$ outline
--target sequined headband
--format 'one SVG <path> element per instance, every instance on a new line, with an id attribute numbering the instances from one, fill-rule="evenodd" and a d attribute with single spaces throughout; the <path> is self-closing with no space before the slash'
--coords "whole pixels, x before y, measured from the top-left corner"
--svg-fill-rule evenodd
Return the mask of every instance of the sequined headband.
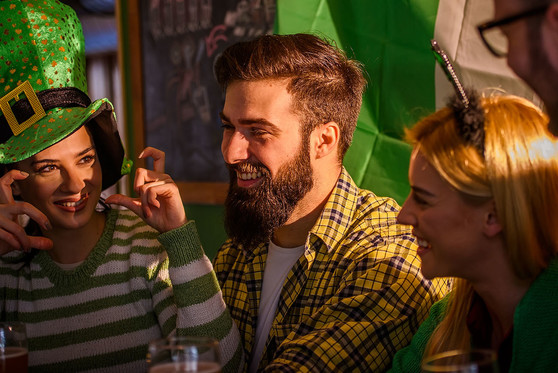
<path id="1" fill-rule="evenodd" d="M 448 105 L 453 111 L 455 115 L 459 133 L 465 141 L 475 147 L 484 158 L 484 142 L 485 138 L 484 123 L 484 111 L 481 105 L 479 95 L 475 89 L 465 89 L 461 83 L 449 58 L 442 48 L 439 45 L 436 40 L 432 39 L 431 44 L 432 50 L 438 62 L 441 66 L 447 77 L 454 87 L 456 94 L 450 98 Z"/>

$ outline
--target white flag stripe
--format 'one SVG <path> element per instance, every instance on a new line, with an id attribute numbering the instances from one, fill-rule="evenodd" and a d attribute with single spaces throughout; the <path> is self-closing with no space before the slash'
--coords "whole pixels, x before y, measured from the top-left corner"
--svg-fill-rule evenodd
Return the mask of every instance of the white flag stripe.
<path id="1" fill-rule="evenodd" d="M 464 15 L 464 10 L 467 0 L 439 0 L 437 16 L 435 26 L 434 39 L 436 39 L 441 47 L 454 62 L 455 60 L 459 38 L 462 27 Z M 436 63 L 433 57 L 433 64 L 435 64 L 435 94 L 436 110 L 446 105 L 447 101 L 447 97 L 453 93 L 453 88 L 447 77 L 440 66 Z"/>
<path id="2" fill-rule="evenodd" d="M 474 87 L 482 92 L 487 90 L 496 89 L 509 94 L 513 94 L 524 97 L 541 106 L 540 101 L 531 89 L 517 77 L 507 65 L 506 59 L 493 56 L 483 43 L 477 29 L 477 25 L 493 18 L 494 10 L 492 1 L 480 0 L 440 0 L 437 15 L 434 37 L 452 60 L 462 83 L 467 87 Z M 436 67 L 435 77 L 436 97 L 436 109 L 446 105 L 448 96 L 455 92 L 441 68 Z"/>

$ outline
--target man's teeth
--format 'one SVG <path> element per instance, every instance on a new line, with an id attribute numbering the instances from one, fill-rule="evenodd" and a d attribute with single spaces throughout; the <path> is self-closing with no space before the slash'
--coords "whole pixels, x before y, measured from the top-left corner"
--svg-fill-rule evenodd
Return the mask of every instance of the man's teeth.
<path id="1" fill-rule="evenodd" d="M 417 237 L 417 242 L 420 247 L 424 247 L 425 248 L 429 247 L 430 244 L 428 243 L 429 242 L 423 239 L 418 239 Z"/>
<path id="2" fill-rule="evenodd" d="M 251 173 L 240 173 L 238 174 L 239 178 L 243 180 L 247 180 L 259 178 L 262 176 L 261 172 L 253 172 Z"/>

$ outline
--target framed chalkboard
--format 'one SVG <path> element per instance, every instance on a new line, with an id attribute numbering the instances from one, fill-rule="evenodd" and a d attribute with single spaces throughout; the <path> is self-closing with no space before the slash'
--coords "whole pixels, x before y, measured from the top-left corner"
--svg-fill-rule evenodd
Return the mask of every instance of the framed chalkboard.
<path id="1" fill-rule="evenodd" d="M 178 183 L 184 203 L 217 204 L 223 203 L 228 186 L 228 174 L 220 150 L 222 131 L 218 114 L 223 105 L 223 95 L 214 78 L 213 65 L 216 58 L 228 45 L 265 33 L 272 33 L 275 16 L 275 0 L 119 0 L 121 32 L 123 73 L 127 78 L 124 87 L 127 105 L 126 120 L 129 124 L 128 146 L 134 149 L 130 154 L 137 155 L 145 146 L 153 146 L 166 152 L 166 171 Z"/>

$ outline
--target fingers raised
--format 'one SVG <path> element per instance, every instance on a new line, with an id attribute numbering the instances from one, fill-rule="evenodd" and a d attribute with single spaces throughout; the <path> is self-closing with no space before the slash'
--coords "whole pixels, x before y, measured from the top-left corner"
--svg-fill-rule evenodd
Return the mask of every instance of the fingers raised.
<path id="1" fill-rule="evenodd" d="M 25 172 L 13 169 L 9 171 L 3 175 L 0 179 L 0 203 L 14 203 L 14 200 L 12 192 L 12 185 L 14 181 L 26 179 L 29 175 Z"/>
<path id="2" fill-rule="evenodd" d="M 144 158 L 151 157 L 153 160 L 153 171 L 160 173 L 165 173 L 165 153 L 159 149 L 151 147 L 147 147 L 140 153 L 139 158 Z"/>
<path id="3" fill-rule="evenodd" d="M 0 206 L 0 241 L 4 241 L 4 245 L 0 245 L 3 253 L 16 249 L 27 251 L 31 248 L 44 249 L 48 249 L 52 248 L 52 241 L 44 237 L 40 237 L 28 236 L 24 229 L 14 218 L 20 215 L 25 214 L 35 221 L 45 229 L 49 229 L 50 225 L 46 216 L 33 206 L 24 202 L 10 204 L 4 204 Z M 6 243 L 9 247 L 9 249 L 6 248 Z"/>
<path id="4" fill-rule="evenodd" d="M 131 198 L 127 196 L 120 194 L 115 194 L 110 196 L 105 199 L 105 203 L 112 204 L 124 207 L 132 211 L 137 215 L 141 217 L 141 202 L 137 199 Z"/>

